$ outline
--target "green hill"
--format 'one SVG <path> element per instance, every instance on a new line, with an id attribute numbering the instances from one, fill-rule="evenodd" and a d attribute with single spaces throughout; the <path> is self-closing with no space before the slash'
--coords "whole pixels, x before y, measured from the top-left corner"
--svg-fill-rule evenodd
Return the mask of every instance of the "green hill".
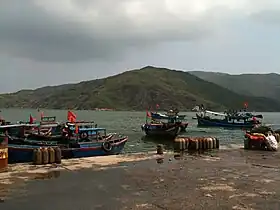
<path id="1" fill-rule="evenodd" d="M 249 74 L 233 75 L 221 73 L 211 72 L 195 71 L 190 73 L 204 80 L 212 82 L 235 92 L 241 94 L 260 97 L 266 97 L 274 99 L 280 101 L 280 75 L 275 73 L 267 74 Z"/>
<path id="2" fill-rule="evenodd" d="M 203 104 L 210 109 L 217 110 L 222 110 L 226 108 L 241 108 L 246 100 L 249 104 L 251 109 L 263 111 L 280 111 L 280 102 L 262 97 L 254 97 L 241 95 L 210 82 L 201 79 L 189 73 L 185 72 L 147 66 L 147 67 L 137 70 L 130 71 L 103 79 L 82 82 L 77 84 L 68 84 L 59 86 L 45 87 L 34 90 L 23 90 L 15 93 L 0 95 L 0 107 L 44 108 L 63 109 L 91 109 L 98 107 L 114 108 L 118 110 L 143 110 L 158 103 L 162 109 L 167 109 L 171 106 L 175 106 L 181 110 L 188 110 L 199 104 Z"/>

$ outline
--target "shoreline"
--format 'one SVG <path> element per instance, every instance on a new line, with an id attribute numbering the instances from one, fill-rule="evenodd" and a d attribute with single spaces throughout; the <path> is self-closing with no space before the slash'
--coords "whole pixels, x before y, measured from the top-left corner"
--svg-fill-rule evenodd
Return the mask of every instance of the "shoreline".
<path id="1" fill-rule="evenodd" d="M 20 207 L 31 208 L 40 205 L 41 210 L 48 209 L 47 203 L 51 202 L 52 208 L 75 210 L 82 206 L 86 209 L 164 209 L 172 210 L 191 209 L 254 209 L 279 209 L 280 183 L 279 171 L 280 173 L 279 152 L 248 151 L 240 149 L 222 149 L 200 154 L 187 155 L 168 152 L 163 155 L 157 155 L 153 152 L 124 155 L 87 158 L 76 160 L 64 160 L 61 167 L 52 165 L 36 166 L 21 164 L 16 169 L 13 165 L 8 172 L 0 173 L 0 197 L 3 203 L 0 204 L 10 209 L 16 209 Z M 73 196 L 80 199 L 72 201 Z"/>

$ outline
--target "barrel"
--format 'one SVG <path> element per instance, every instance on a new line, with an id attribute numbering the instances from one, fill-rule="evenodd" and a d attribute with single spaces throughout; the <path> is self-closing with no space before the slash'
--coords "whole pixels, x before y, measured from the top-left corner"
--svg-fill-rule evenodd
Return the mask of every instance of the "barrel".
<path id="1" fill-rule="evenodd" d="M 191 138 L 193 139 L 190 139 L 189 148 L 189 150 L 198 150 L 199 148 L 199 139 L 195 138 Z"/>
<path id="2" fill-rule="evenodd" d="M 62 155 L 61 154 L 61 149 L 58 147 L 57 147 L 54 149 L 55 153 L 55 163 L 60 164 L 61 162 Z"/>
<path id="3" fill-rule="evenodd" d="M 45 148 L 42 148 L 41 152 L 42 150 L 42 164 L 48 164 L 49 162 L 49 156 L 48 149 L 44 147 Z"/>
<path id="4" fill-rule="evenodd" d="M 175 137 L 174 144 L 174 149 L 176 150 L 183 151 L 187 149 L 188 149 L 189 145 L 189 139 L 186 137 L 177 137 L 176 139 Z"/>
<path id="5" fill-rule="evenodd" d="M 55 163 L 55 150 L 51 147 L 48 148 L 49 158 L 49 163 Z"/>
<path id="6" fill-rule="evenodd" d="M 42 163 L 42 153 L 41 148 L 37 148 L 33 150 L 33 164 L 37 165 L 41 165 Z"/>
<path id="7" fill-rule="evenodd" d="M 1 140 L 4 142 L 1 142 L 0 147 L 0 172 L 6 170 L 8 167 L 8 144 L 5 143 L 6 140 Z"/>
<path id="8" fill-rule="evenodd" d="M 8 166 L 8 137 L 6 136 L 0 136 L 0 172 L 6 170 Z"/>
<path id="9" fill-rule="evenodd" d="M 213 149 L 213 141 L 211 137 L 207 138 L 207 146 L 208 148 L 206 149 Z"/>

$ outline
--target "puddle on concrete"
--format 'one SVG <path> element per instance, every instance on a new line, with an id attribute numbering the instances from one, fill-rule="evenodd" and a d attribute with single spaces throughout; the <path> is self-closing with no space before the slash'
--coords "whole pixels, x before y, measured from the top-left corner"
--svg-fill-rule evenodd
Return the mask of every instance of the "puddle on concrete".
<path id="1" fill-rule="evenodd" d="M 35 175 L 34 179 L 41 180 L 52 179 L 60 177 L 61 173 L 61 171 L 57 170 L 53 170 L 55 171 L 46 172 L 48 173 L 43 173 L 35 174 Z"/>

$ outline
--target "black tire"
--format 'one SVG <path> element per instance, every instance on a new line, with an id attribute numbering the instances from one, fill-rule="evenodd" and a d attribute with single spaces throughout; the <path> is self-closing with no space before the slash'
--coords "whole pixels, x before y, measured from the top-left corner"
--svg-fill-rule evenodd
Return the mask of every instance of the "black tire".
<path id="1" fill-rule="evenodd" d="M 107 141 L 102 143 L 102 147 L 104 151 L 109 152 L 111 151 L 113 147 L 111 143 Z"/>
<path id="2" fill-rule="evenodd" d="M 82 132 L 80 135 L 80 139 L 83 140 L 87 140 L 88 139 L 88 135 L 87 132 Z"/>

